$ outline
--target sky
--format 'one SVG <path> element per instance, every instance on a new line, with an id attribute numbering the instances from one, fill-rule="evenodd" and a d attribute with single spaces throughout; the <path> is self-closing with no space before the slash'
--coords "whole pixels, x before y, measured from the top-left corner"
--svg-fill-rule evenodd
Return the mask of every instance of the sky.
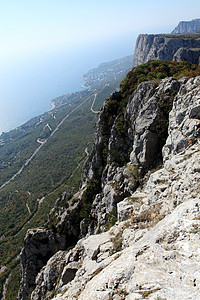
<path id="1" fill-rule="evenodd" d="M 64 0 L 0 0 L 0 39 L 1 43 L 0 52 L 0 131 L 13 128 L 33 116 L 41 113 L 50 107 L 50 101 L 57 96 L 80 89 L 81 81 L 81 75 L 102 62 L 109 61 L 128 55 L 133 54 L 135 42 L 138 34 L 143 33 L 170 33 L 181 20 L 191 20 L 200 17 L 200 0 L 194 0 L 187 1 L 183 0 L 172 1 L 142 0 L 138 1 L 130 0 L 103 0 L 99 1 L 85 0 L 76 0 L 72 1 Z"/>

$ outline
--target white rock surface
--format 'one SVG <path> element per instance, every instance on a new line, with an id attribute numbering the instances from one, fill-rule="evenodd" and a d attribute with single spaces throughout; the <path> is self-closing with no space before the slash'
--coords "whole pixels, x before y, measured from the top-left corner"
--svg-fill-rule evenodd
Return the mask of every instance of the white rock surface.
<path id="1" fill-rule="evenodd" d="M 101 254 L 99 243 L 108 243 L 109 235 L 104 233 L 99 235 L 91 236 L 82 242 L 86 247 L 82 266 L 79 270 L 74 280 L 65 287 L 67 290 L 61 297 L 61 293 L 56 299 L 144 299 L 145 294 L 147 299 L 183 299 L 183 294 L 185 299 L 200 299 L 200 201 L 199 195 L 200 189 L 200 172 L 194 172 L 194 163 L 196 168 L 200 168 L 200 162 L 199 160 L 200 148 L 198 144 L 190 147 L 183 153 L 173 156 L 174 172 L 168 171 L 165 167 L 151 175 L 147 183 L 140 192 L 136 191 L 132 196 L 144 203 L 137 212 L 138 220 L 131 220 L 130 215 L 127 221 L 121 222 L 109 231 L 110 239 L 114 244 L 121 239 L 123 239 L 122 250 L 99 263 L 89 261 L 94 252 L 95 243 Z M 139 218 L 147 208 L 145 216 L 149 216 L 147 212 L 148 210 L 152 213 L 152 208 L 159 202 L 159 209 L 153 220 L 151 213 L 150 220 Z M 165 188 L 160 188 L 158 182 L 166 179 Z M 132 213 L 135 217 L 135 202 L 132 205 Z M 159 222 L 159 213 L 166 216 Z M 194 184 L 190 184 L 190 177 L 192 180 Z M 121 208 L 123 203 L 118 203 Z M 122 202 L 129 201 L 127 199 Z M 84 277 L 80 275 L 84 273 Z M 91 247 L 90 252 L 88 247 Z"/>
<path id="2" fill-rule="evenodd" d="M 42 289 L 48 290 L 48 286 L 53 285 L 56 295 L 53 300 L 67 299 L 94 300 L 99 299 L 103 300 L 110 299 L 119 300 L 123 299 L 132 300 L 140 299 L 195 300 L 200 299 L 200 155 L 199 129 L 200 125 L 200 78 L 188 80 L 187 78 L 180 80 L 181 87 L 174 101 L 173 107 L 169 117 L 169 135 L 163 150 L 164 160 L 163 164 L 159 170 L 153 170 L 146 175 L 143 185 L 130 195 L 117 204 L 118 222 L 107 232 L 88 236 L 80 240 L 73 249 L 68 252 L 61 252 L 53 256 L 37 277 L 37 285 L 35 290 L 32 294 L 32 299 L 47 299 L 48 293 L 43 293 Z M 122 168 L 115 169 L 116 173 L 112 175 L 110 166 L 109 180 L 104 187 L 104 195 L 115 193 L 126 171 Z M 58 270 L 62 270 L 58 276 L 55 275 Z M 112 191 L 111 181 L 115 186 Z"/>

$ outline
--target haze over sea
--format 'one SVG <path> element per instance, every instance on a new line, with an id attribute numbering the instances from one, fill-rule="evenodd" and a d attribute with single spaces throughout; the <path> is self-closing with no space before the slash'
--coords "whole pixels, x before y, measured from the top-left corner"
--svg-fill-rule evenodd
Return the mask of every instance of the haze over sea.
<path id="1" fill-rule="evenodd" d="M 64 94 L 81 90 L 82 79 L 82 75 L 92 68 L 97 67 L 100 63 L 113 60 L 125 56 L 133 54 L 134 46 L 134 37 L 123 37 L 123 38 L 107 42 L 103 44 L 98 43 L 80 48 L 72 49 L 64 49 L 57 51 L 50 51 L 47 53 L 40 54 L 34 57 L 26 57 L 22 60 L 19 60 L 12 64 L 8 62 L 5 66 L 1 66 L 0 79 L 0 133 L 16 128 L 33 117 L 51 109 L 51 100 Z"/>
<path id="2" fill-rule="evenodd" d="M 1 1 L 0 12 L 0 36 L 1 40 L 0 55 L 0 132 L 10 130 L 20 125 L 30 119 L 50 109 L 51 100 L 64 94 L 76 91 L 81 89 L 81 76 L 90 69 L 96 67 L 101 63 L 133 54 L 136 38 L 139 33 L 170 33 L 180 20 L 189 20 L 200 17 L 196 14 L 200 9 L 200 0 L 191 0 L 189 6 L 187 1 L 182 0 L 163 2 L 158 0 L 148 1 L 139 1 L 127 0 L 123 1 L 115 0 L 92 1 L 88 0 L 83 1 L 79 0 L 75 1 L 62 0 L 58 1 L 50 0 L 37 0 L 31 1 L 17 0 Z"/>

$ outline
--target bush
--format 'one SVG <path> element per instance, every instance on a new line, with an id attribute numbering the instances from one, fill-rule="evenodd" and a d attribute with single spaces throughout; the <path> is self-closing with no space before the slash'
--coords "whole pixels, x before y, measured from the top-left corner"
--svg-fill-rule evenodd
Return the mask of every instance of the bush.
<path id="1" fill-rule="evenodd" d="M 117 221 L 117 210 L 116 208 L 112 208 L 114 209 L 109 213 L 107 214 L 106 218 L 107 220 L 105 225 L 106 229 L 107 230 L 108 230 L 113 226 L 114 226 Z"/>
<path id="2" fill-rule="evenodd" d="M 150 61 L 146 63 L 140 65 L 136 67 L 128 73 L 126 78 L 121 82 L 121 93 L 123 98 L 128 98 L 140 83 L 146 81 L 154 79 L 161 79 L 172 76 L 176 78 L 180 78 L 185 76 L 190 77 L 195 77 L 200 75 L 200 67 L 196 65 L 192 64 L 188 62 L 163 61 L 157 60 L 155 61 Z"/>

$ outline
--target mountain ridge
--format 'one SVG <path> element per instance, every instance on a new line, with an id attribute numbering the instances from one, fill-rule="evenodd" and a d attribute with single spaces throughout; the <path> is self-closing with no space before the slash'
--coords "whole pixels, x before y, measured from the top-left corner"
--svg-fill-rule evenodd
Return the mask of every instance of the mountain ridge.
<path id="1" fill-rule="evenodd" d="M 183 21 L 179 22 L 179 23 L 176 28 L 172 31 L 172 34 L 188 32 L 192 32 L 195 31 L 200 30 L 200 19 L 193 19 L 195 20 L 187 21 Z"/>
<path id="2" fill-rule="evenodd" d="M 146 62 L 150 60 L 165 60 L 184 61 L 188 61 L 195 64 L 199 64 L 200 48 L 200 32 L 199 31 L 195 32 L 179 34 L 168 34 L 150 35 L 142 34 L 138 36 L 136 43 L 135 50 L 134 54 L 133 67 Z"/>

